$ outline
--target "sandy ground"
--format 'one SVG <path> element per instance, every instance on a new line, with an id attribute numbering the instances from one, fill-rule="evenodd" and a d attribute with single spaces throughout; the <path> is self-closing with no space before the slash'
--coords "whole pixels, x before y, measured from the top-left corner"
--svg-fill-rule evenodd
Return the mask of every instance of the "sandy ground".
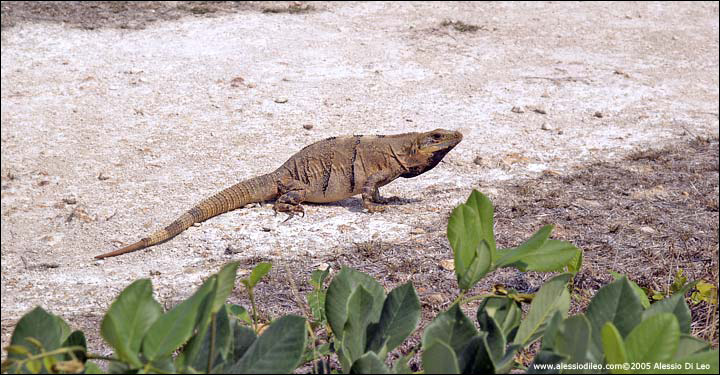
<path id="1" fill-rule="evenodd" d="M 549 175 L 568 175 L 596 162 L 617 162 L 638 149 L 661 147 L 718 134 L 718 3 L 439 3 L 317 3 L 304 12 L 275 12 L 257 3 L 221 12 L 192 11 L 173 20 L 107 27 L 43 20 L 17 21 L 2 30 L 2 343 L 5 347 L 17 318 L 38 304 L 87 332 L 92 351 L 109 354 L 98 335 L 101 315 L 124 287 L 137 278 L 152 278 L 157 299 L 168 306 L 189 295 L 202 280 L 230 260 L 242 260 L 245 273 L 260 259 L 275 262 L 275 289 L 266 289 L 266 294 L 288 295 L 285 271 L 303 281 L 318 264 L 328 263 L 335 269 L 356 253 L 376 247 L 393 255 L 395 263 L 421 264 L 423 257 L 452 258 L 444 234 L 448 212 L 476 187 L 501 203 L 508 199 L 494 186 Z M 415 179 L 401 179 L 385 187 L 382 193 L 408 199 L 380 214 L 365 214 L 357 197 L 328 205 L 306 205 L 307 217 L 282 224 L 283 215 L 274 216 L 268 203 L 218 216 L 155 248 L 99 262 L 91 257 L 132 242 L 165 225 L 201 199 L 240 180 L 271 171 L 304 145 L 330 136 L 350 134 L 389 134 L 438 128 L 461 130 L 465 139 L 437 168 Z M 279 303 L 268 314 L 294 309 L 293 299 L 268 298 Z M 429 269 L 451 283 L 452 271 Z M 402 272 L 391 284 L 413 278 L 412 272 Z M 240 286 L 230 299 L 243 302 Z M 414 246 L 421 249 L 404 254 L 397 250 Z M 705 266 L 717 269 L 717 258 Z M 528 235 L 540 226 L 522 229 Z M 712 214 L 717 222 L 717 199 Z M 565 236 L 576 243 L 584 239 Z"/>

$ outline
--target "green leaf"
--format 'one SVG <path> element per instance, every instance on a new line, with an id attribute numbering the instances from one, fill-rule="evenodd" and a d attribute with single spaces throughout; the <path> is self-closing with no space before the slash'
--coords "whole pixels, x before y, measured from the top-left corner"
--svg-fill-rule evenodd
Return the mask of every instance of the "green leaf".
<path id="1" fill-rule="evenodd" d="M 215 288 L 217 280 L 217 276 L 213 275 L 189 298 L 158 318 L 149 328 L 142 343 L 142 353 L 151 361 L 155 361 L 169 355 L 189 340 L 195 330 L 200 314 L 204 309 L 206 303 L 212 303 L 212 293 Z"/>
<path id="2" fill-rule="evenodd" d="M 312 286 L 316 289 L 321 289 L 324 281 L 325 279 L 329 274 L 330 269 L 329 267 L 324 270 L 314 270 L 311 274 L 310 282 Z"/>
<path id="3" fill-rule="evenodd" d="M 589 322 L 583 314 L 579 314 L 565 319 L 561 324 L 554 338 L 554 352 L 559 353 L 568 357 L 570 363 L 584 363 L 588 362 L 587 357 L 587 353 L 589 348 L 591 336 L 591 327 Z"/>
<path id="4" fill-rule="evenodd" d="M 569 272 L 573 274 L 577 274 L 580 270 L 582 266 L 583 260 L 583 252 L 581 249 L 577 249 L 579 250 L 576 254 L 574 258 L 567 264 L 567 272 Z"/>
<path id="5" fill-rule="evenodd" d="M 562 314 L 558 311 L 556 311 L 549 320 L 545 328 L 541 345 L 541 349 L 550 351 L 554 351 L 555 345 L 555 339 L 559 334 L 563 324 L 564 320 Z"/>
<path id="6" fill-rule="evenodd" d="M 311 310 L 313 317 L 316 322 L 326 322 L 325 307 L 326 291 L 323 287 L 324 279 L 329 275 L 329 267 L 323 271 L 319 270 L 313 271 L 310 279 L 310 283 L 313 287 L 313 291 L 308 294 L 306 298 Z"/>
<path id="7" fill-rule="evenodd" d="M 264 332 L 248 349 L 239 361 L 228 370 L 232 373 L 291 373 L 299 364 L 306 345 L 306 322 L 304 318 L 296 315 L 286 315 L 274 321 Z"/>
<path id="8" fill-rule="evenodd" d="M 674 294 L 682 290 L 686 284 L 687 282 L 687 277 L 683 276 L 683 270 L 679 268 L 676 272 L 673 282 L 670 286 L 670 294 Z"/>
<path id="9" fill-rule="evenodd" d="M 224 304 L 216 316 L 215 321 L 215 338 L 213 348 L 214 353 L 213 360 L 213 368 L 217 367 L 222 364 L 225 359 L 227 359 L 232 337 L 231 326 L 230 320 L 228 314 L 227 309 Z M 191 367 L 196 370 L 205 372 L 207 369 L 210 351 L 213 326 L 211 323 L 204 332 L 193 337 L 193 341 L 197 338 L 199 344 L 197 353 L 192 357 Z"/>
<path id="10" fill-rule="evenodd" d="M 628 278 L 628 281 L 632 287 L 633 290 L 636 294 L 644 309 L 648 309 L 651 306 L 648 296 L 644 290 L 636 283 Z M 613 271 L 609 271 L 615 280 L 617 280 L 625 276 L 625 275 Z"/>
<path id="11" fill-rule="evenodd" d="M 344 369 L 348 371 L 355 360 L 362 356 L 365 351 L 367 340 L 367 334 L 368 326 L 371 322 L 369 319 L 374 301 L 372 296 L 363 286 L 359 285 L 351 295 L 347 303 L 347 319 L 342 332 L 342 339 L 340 345 L 340 361 Z"/>
<path id="12" fill-rule="evenodd" d="M 162 314 L 162 306 L 153 298 L 151 281 L 147 279 L 142 279 L 134 282 L 122 291 L 118 297 L 111 305 L 104 317 L 101 326 L 101 336 L 115 351 L 117 358 L 137 368 L 141 367 L 142 363 L 138 356 L 143 338 L 150 327 Z"/>
<path id="13" fill-rule="evenodd" d="M 497 252 L 494 234 L 494 208 L 492 203 L 488 197 L 474 189 L 465 204 L 477 212 L 480 222 L 480 229 L 481 239 L 487 242 L 491 255 L 491 264 L 494 264 L 497 259 Z"/>
<path id="14" fill-rule="evenodd" d="M 644 311 L 642 316 L 643 320 L 660 313 L 672 313 L 676 317 L 679 324 L 680 330 L 681 333 L 690 334 L 690 326 L 692 321 L 691 312 L 685 300 L 684 293 L 677 293 L 668 298 L 652 304 L 648 309 Z"/>
<path id="15" fill-rule="evenodd" d="M 553 229 L 553 225 L 546 225 L 539 230 L 529 239 L 519 246 L 515 248 L 503 249 L 499 251 L 499 259 L 496 265 L 497 268 L 508 266 L 519 261 L 527 255 L 541 248 L 547 241 L 549 236 Z"/>
<path id="16" fill-rule="evenodd" d="M 326 297 L 325 291 L 316 289 L 309 293 L 306 298 L 309 306 L 311 310 L 314 320 L 321 323 L 326 321 L 326 317 L 324 308 Z"/>
<path id="17" fill-rule="evenodd" d="M 698 290 L 692 293 L 691 298 L 694 304 L 700 303 L 702 301 L 706 302 L 713 305 L 717 305 L 718 301 L 718 295 L 717 286 L 714 285 L 704 280 L 697 281 L 695 288 Z"/>
<path id="18" fill-rule="evenodd" d="M 4 349 L 6 349 L 8 353 L 12 353 L 19 356 L 23 356 L 32 355 L 32 354 L 29 349 L 24 346 L 20 345 L 9 345 L 9 346 Z"/>
<path id="19" fill-rule="evenodd" d="M 249 325 L 252 324 L 252 319 L 250 316 L 248 311 L 243 307 L 239 305 L 232 304 L 228 304 L 228 309 L 229 315 L 235 319 L 242 321 Z"/>
<path id="20" fill-rule="evenodd" d="M 386 374 L 391 373 L 383 361 L 379 358 L 375 352 L 371 351 L 366 353 L 356 360 L 352 365 L 349 372 L 351 374 Z"/>
<path id="21" fill-rule="evenodd" d="M 453 210 L 449 219 L 447 229 L 447 237 L 454 254 L 455 271 L 459 278 L 467 272 L 476 256 L 476 250 L 481 241 L 481 236 L 480 219 L 476 210 L 462 203 Z"/>
<path id="22" fill-rule="evenodd" d="M 64 347 L 81 347 L 85 350 L 77 350 L 73 351 L 73 353 L 77 359 L 83 362 L 86 360 L 87 344 L 85 336 L 83 332 L 78 330 L 72 332 L 61 346 Z M 66 354 L 64 358 L 66 360 L 71 360 L 73 356 Z"/>
<path id="23" fill-rule="evenodd" d="M 678 345 L 678 349 L 673 358 L 678 359 L 690 356 L 699 352 L 710 350 L 710 344 L 704 341 L 689 334 L 681 333 L 680 338 Z"/>
<path id="24" fill-rule="evenodd" d="M 28 371 L 31 373 L 35 374 L 40 373 L 43 369 L 43 363 L 39 360 L 33 360 L 26 362 L 25 365 Z"/>
<path id="25" fill-rule="evenodd" d="M 490 317 L 492 317 L 501 329 L 507 342 L 511 342 L 514 338 L 518 327 L 521 321 L 522 311 L 517 302 L 514 300 L 505 296 L 492 296 L 487 298 L 483 299 L 477 311 L 477 320 L 481 321 L 481 315 L 486 314 Z"/>
<path id="26" fill-rule="evenodd" d="M 637 325 L 628 335 L 625 341 L 625 345 L 629 362 L 664 362 L 670 360 L 677 350 L 680 334 L 679 326 L 676 317 L 670 313 L 659 313 L 649 317 Z"/>
<path id="27" fill-rule="evenodd" d="M 215 292 L 213 298 L 210 312 L 214 314 L 218 312 L 225 304 L 233 289 L 234 289 L 237 270 L 239 266 L 239 262 L 235 261 L 227 264 L 217 273 L 217 279 Z"/>
<path id="28" fill-rule="evenodd" d="M 628 362 L 628 355 L 621 335 L 613 323 L 608 321 L 603 327 L 601 331 L 601 339 L 607 363 L 612 364 L 621 365 Z M 623 371 L 621 366 L 612 372 L 615 373 L 628 373 L 628 371 Z"/>
<path id="29" fill-rule="evenodd" d="M 50 351 L 60 348 L 70 334 L 70 327 L 59 317 L 49 313 L 40 307 L 36 307 L 21 318 L 16 325 L 10 340 L 10 345 L 17 347 L 21 346 L 26 348 L 29 353 L 36 354 L 40 354 L 40 349 L 36 345 L 41 346 L 44 351 Z M 38 361 L 26 362 L 26 366 L 29 371 L 36 373 L 42 371 L 42 362 Z M 25 358 L 25 355 L 21 355 L 16 352 L 8 352 L 8 360 L 13 360 Z M 15 363 L 9 367 L 9 372 L 21 372 L 22 370 Z M 55 359 L 62 360 L 62 356 L 54 356 Z"/>
<path id="30" fill-rule="evenodd" d="M 208 302 L 203 304 L 196 321 L 197 332 L 208 332 L 212 317 L 225 306 L 225 302 L 231 293 L 234 287 L 237 270 L 240 262 L 231 262 L 226 265 L 215 275 L 216 279 L 215 286 L 207 296 Z M 193 335 L 181 354 L 177 358 L 176 362 L 181 368 L 189 364 L 198 364 L 196 357 L 203 344 L 204 337 L 201 335 Z M 207 359 L 204 359 L 205 367 L 207 366 Z"/>
<path id="31" fill-rule="evenodd" d="M 415 329 L 420 319 L 421 311 L 421 307 L 419 299 L 411 282 L 407 283 L 397 287 L 390 292 L 385 300 L 379 322 L 368 327 L 368 340 L 367 349 L 376 352 L 379 358 L 384 359 L 389 351 L 393 350 L 403 342 Z"/>
<path id="32" fill-rule="evenodd" d="M 270 271 L 271 267 L 271 263 L 265 262 L 261 262 L 256 265 L 252 271 L 249 277 L 246 279 L 241 280 L 249 289 L 253 289 L 266 274 Z"/>
<path id="33" fill-rule="evenodd" d="M 257 338 L 255 331 L 248 327 L 242 325 L 237 322 L 233 323 L 233 335 L 230 348 L 228 362 L 233 364 L 240 360 Z"/>
<path id="34" fill-rule="evenodd" d="M 462 352 L 469 341 L 478 333 L 472 321 L 464 315 L 458 304 L 453 304 L 449 310 L 441 313 L 428 325 L 424 332 L 422 340 L 422 347 L 428 348 L 436 341 L 440 341 L 450 346 L 456 354 L 456 358 Z"/>
<path id="35" fill-rule="evenodd" d="M 496 372 L 495 370 L 494 363 L 487 340 L 487 332 L 481 332 L 479 336 L 474 336 L 468 343 L 459 355 L 457 361 L 462 374 L 492 374 Z"/>
<path id="36" fill-rule="evenodd" d="M 376 322 L 379 320 L 385 297 L 385 292 L 383 287 L 369 275 L 356 271 L 344 266 L 333 279 L 330 284 L 327 291 L 325 305 L 325 310 L 328 322 L 332 330 L 338 341 L 342 341 L 342 335 L 348 315 L 347 304 L 351 294 L 359 286 L 363 286 L 372 296 L 373 304 L 369 314 L 369 321 Z"/>
<path id="37" fill-rule="evenodd" d="M 465 290 L 471 289 L 476 282 L 492 269 L 494 263 L 497 258 L 497 253 L 493 230 L 493 221 L 494 207 L 488 198 L 474 189 L 466 202 L 458 206 L 454 209 L 448 222 L 447 231 L 447 236 L 454 254 L 455 271 L 460 289 Z"/>
<path id="38" fill-rule="evenodd" d="M 413 373 L 412 369 L 408 366 L 409 361 L 414 357 L 415 352 L 416 351 L 412 350 L 404 356 L 397 359 L 392 370 L 392 373 L 397 374 L 411 374 Z"/>
<path id="39" fill-rule="evenodd" d="M 590 322 L 592 330 L 591 355 L 590 360 L 599 364 L 603 360 L 601 331 L 607 322 L 612 322 L 622 337 L 624 337 L 640 322 L 643 310 L 642 304 L 640 299 L 631 285 L 627 278 L 623 276 L 619 279 L 603 287 L 595 294 L 588 307 L 585 315 Z"/>
<path id="40" fill-rule="evenodd" d="M 454 350 L 445 342 L 441 340 L 434 340 L 430 346 L 426 347 L 422 355 L 422 362 L 425 374 L 459 374 L 460 370 L 458 364 L 457 357 Z"/>
<path id="41" fill-rule="evenodd" d="M 458 285 L 461 290 L 469 290 L 483 277 L 490 271 L 491 265 L 491 257 L 492 257 L 488 243 L 484 240 L 482 240 L 475 250 L 475 255 L 466 271 L 461 274 L 456 272 L 458 279 Z"/>
<path id="42" fill-rule="evenodd" d="M 576 265 L 578 257 L 581 251 L 569 242 L 556 240 L 548 240 L 537 248 L 530 247 L 522 249 L 518 248 L 501 252 L 503 255 L 498 263 L 498 267 L 513 267 L 523 271 L 535 271 L 542 272 L 559 271 L 569 265 L 573 268 Z"/>
<path id="43" fill-rule="evenodd" d="M 492 359 L 492 363 L 498 363 L 502 358 L 505 352 L 506 342 L 504 333 L 497 322 L 490 316 L 486 313 L 478 315 L 478 320 L 480 331 L 486 333 L 483 344 L 490 359 Z"/>
<path id="44" fill-rule="evenodd" d="M 515 355 L 523 348 L 521 345 L 513 344 L 507 346 L 504 357 L 497 363 L 495 365 L 495 373 L 501 374 L 508 373 L 514 367 L 515 361 Z"/>
<path id="45" fill-rule="evenodd" d="M 514 343 L 525 346 L 540 337 L 544 331 L 545 326 L 548 321 L 556 311 L 560 311 L 563 316 L 566 316 L 569 308 L 570 298 L 567 286 L 568 282 L 573 275 L 569 273 L 565 273 L 554 277 L 547 281 L 540 289 L 534 298 L 527 316 L 520 324 Z"/>

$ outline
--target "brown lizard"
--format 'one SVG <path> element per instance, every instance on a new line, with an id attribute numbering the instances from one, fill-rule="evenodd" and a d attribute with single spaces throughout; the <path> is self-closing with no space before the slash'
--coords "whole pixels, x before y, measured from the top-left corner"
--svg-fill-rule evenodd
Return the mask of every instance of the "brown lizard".
<path id="1" fill-rule="evenodd" d="M 335 202 L 358 194 L 362 195 L 363 206 L 370 212 L 379 212 L 385 208 L 376 204 L 388 202 L 379 195 L 378 188 L 387 184 L 399 177 L 409 178 L 417 176 L 435 167 L 462 139 L 462 133 L 441 129 L 437 129 L 429 132 L 392 135 L 332 137 L 307 146 L 293 156 L 274 172 L 240 182 L 202 201 L 168 226 L 135 243 L 112 252 L 96 256 L 97 260 L 135 251 L 167 241 L 193 225 L 220 214 L 242 207 L 247 204 L 275 199 L 274 212 L 287 212 L 291 218 L 295 213 L 305 214 L 301 202 Z"/>

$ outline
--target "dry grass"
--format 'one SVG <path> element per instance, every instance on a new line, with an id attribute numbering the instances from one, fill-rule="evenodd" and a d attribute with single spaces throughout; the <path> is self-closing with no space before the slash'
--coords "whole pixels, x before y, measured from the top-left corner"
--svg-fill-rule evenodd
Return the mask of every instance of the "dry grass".
<path id="1" fill-rule="evenodd" d="M 476 25 L 464 23 L 464 22 L 456 20 L 443 20 L 440 25 L 443 27 L 451 27 L 459 32 L 475 32 L 480 31 L 481 27 Z"/>

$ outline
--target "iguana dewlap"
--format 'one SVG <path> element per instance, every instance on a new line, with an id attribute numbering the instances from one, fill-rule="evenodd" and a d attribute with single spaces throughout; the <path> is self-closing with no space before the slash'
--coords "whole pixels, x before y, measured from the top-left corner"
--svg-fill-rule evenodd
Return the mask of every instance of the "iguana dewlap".
<path id="1" fill-rule="evenodd" d="M 387 184 L 399 177 L 411 178 L 419 175 L 435 167 L 462 139 L 462 133 L 439 129 L 429 132 L 392 135 L 332 137 L 309 145 L 291 157 L 279 168 L 271 173 L 240 182 L 202 201 L 168 226 L 129 246 L 94 257 L 101 259 L 135 251 L 169 240 L 194 224 L 254 202 L 261 202 L 275 199 L 274 210 L 291 214 L 303 211 L 302 202 L 314 202 L 318 203 L 338 201 L 358 194 L 362 195 L 363 205 L 371 212 L 383 211 L 377 204 L 386 201 L 380 196 L 378 188 Z"/>

